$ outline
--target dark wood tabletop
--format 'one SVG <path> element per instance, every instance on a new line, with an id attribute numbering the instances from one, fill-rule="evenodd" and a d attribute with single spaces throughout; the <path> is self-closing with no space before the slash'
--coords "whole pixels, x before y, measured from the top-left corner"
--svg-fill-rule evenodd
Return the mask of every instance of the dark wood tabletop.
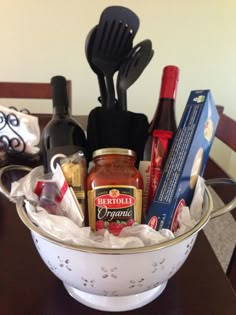
<path id="1" fill-rule="evenodd" d="M 15 204 L 11 202 L 2 194 L 0 194 L 0 248 L 1 252 L 0 267 L 0 315 L 48 315 L 99 314 L 106 313 L 89 308 L 79 303 L 70 296 L 65 289 L 62 283 L 46 266 L 40 257 L 33 243 L 30 232 L 21 221 L 17 214 Z M 163 315 L 168 314 L 174 315 L 185 314 L 190 315 L 194 314 L 207 315 L 236 315 L 236 296 L 204 233 L 201 231 L 198 235 L 196 242 L 187 260 L 178 272 L 168 281 L 167 286 L 161 295 L 155 300 L 149 304 L 136 310 L 125 312 L 122 314 L 159 314 Z"/>

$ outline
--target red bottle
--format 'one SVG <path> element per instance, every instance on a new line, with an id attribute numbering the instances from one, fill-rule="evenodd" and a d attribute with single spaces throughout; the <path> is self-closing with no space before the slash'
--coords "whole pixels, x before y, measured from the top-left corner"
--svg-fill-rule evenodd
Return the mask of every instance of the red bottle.
<path id="1" fill-rule="evenodd" d="M 144 208 L 144 215 L 147 210 L 160 179 L 165 160 L 169 149 L 169 145 L 171 138 L 177 129 L 175 115 L 175 104 L 179 74 L 179 68 L 170 64 L 163 69 L 159 100 L 157 107 L 149 128 L 149 135 L 145 145 L 143 161 L 140 162 L 139 168 L 144 180 L 144 192 L 143 196 Z"/>

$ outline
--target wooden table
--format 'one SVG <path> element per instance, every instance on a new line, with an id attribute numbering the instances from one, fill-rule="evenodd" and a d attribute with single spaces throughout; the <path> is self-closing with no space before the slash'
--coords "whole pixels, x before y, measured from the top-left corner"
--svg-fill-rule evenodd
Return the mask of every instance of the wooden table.
<path id="1" fill-rule="evenodd" d="M 29 231 L 23 224 L 17 214 L 15 204 L 11 203 L 4 195 L 0 194 L 0 248 L 1 252 L 0 269 L 0 315 L 45 315 L 102 314 L 102 312 L 91 309 L 81 304 L 72 298 L 65 289 L 61 281 L 56 278 L 43 262 L 35 248 Z M 123 312 L 123 314 L 159 314 L 163 315 L 167 314 L 176 315 L 181 314 L 193 315 L 191 314 L 212 315 L 232 315 L 236 314 L 236 296 L 215 255 L 202 230 L 198 235 L 197 240 L 186 262 L 173 278 L 170 279 L 164 292 L 155 300 L 149 304 L 139 309 L 127 312 Z"/>

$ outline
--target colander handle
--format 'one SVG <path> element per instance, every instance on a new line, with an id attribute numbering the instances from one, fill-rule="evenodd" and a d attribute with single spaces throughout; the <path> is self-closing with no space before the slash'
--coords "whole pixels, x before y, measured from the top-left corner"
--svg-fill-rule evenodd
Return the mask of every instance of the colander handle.
<path id="1" fill-rule="evenodd" d="M 3 183 L 3 176 L 6 172 L 11 171 L 19 170 L 29 172 L 33 169 L 32 168 L 27 166 L 19 165 L 8 165 L 0 169 L 0 192 L 11 201 L 15 203 L 15 201 L 12 197 L 11 199 L 10 193 Z"/>
<path id="2" fill-rule="evenodd" d="M 222 215 L 233 210 L 236 206 L 236 194 L 235 192 L 235 197 L 228 203 L 224 206 L 219 208 L 220 209 L 213 209 L 213 211 L 211 213 L 211 218 L 214 218 Z M 205 184 L 208 186 L 213 186 L 221 184 L 228 185 L 234 185 L 236 189 L 236 181 L 235 179 L 225 178 L 216 178 L 214 179 L 210 179 L 205 181 Z"/>

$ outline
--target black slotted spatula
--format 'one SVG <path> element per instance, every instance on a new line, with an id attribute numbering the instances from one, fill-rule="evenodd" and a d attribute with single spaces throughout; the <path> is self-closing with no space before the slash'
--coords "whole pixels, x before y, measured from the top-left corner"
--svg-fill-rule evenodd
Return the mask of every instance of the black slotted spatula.
<path id="1" fill-rule="evenodd" d="M 105 78 L 107 93 L 107 100 L 105 106 L 108 109 L 113 108 L 115 104 L 115 93 L 113 79 L 113 75 L 119 68 L 121 63 L 132 48 L 133 39 L 139 27 L 139 18 L 134 12 L 127 8 L 120 6 L 109 6 L 102 13 L 97 28 L 92 51 L 91 58 L 93 65 L 103 73 Z"/>
<path id="2" fill-rule="evenodd" d="M 91 58 L 91 55 L 93 48 L 95 36 L 96 34 L 97 26 L 94 26 L 87 35 L 85 43 L 85 52 L 88 63 L 93 71 L 96 73 L 98 81 L 100 93 L 100 97 L 99 99 L 101 102 L 103 107 L 105 103 L 106 105 L 106 87 L 103 73 L 93 65 Z"/>

